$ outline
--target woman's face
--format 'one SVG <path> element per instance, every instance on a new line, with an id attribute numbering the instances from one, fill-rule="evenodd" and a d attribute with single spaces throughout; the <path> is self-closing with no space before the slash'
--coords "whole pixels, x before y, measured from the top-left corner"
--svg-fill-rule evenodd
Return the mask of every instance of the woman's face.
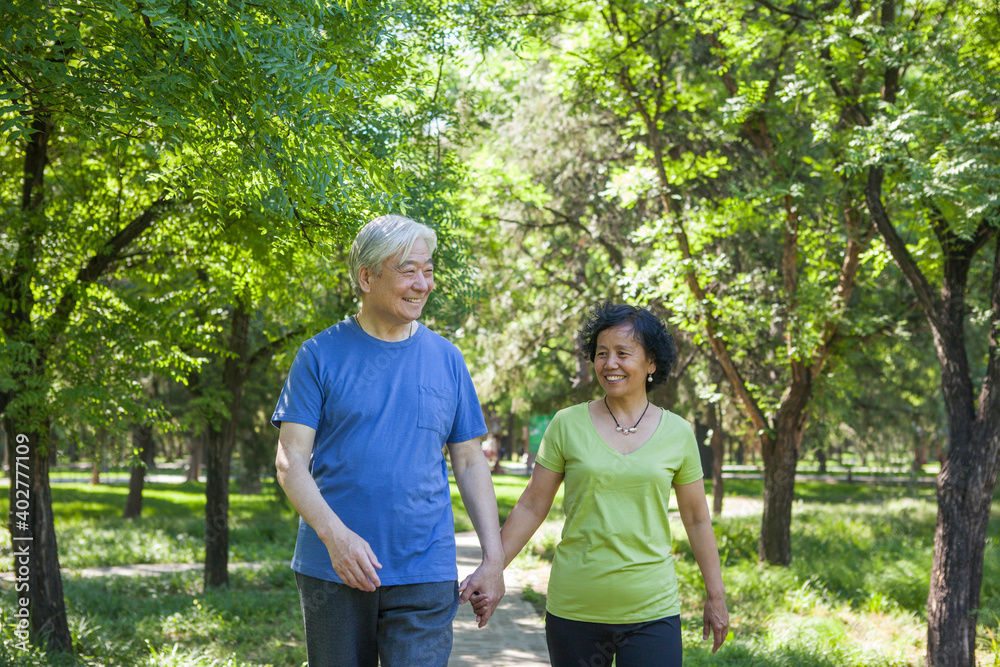
<path id="1" fill-rule="evenodd" d="M 599 382 L 609 397 L 623 398 L 637 394 L 645 395 L 646 379 L 656 368 L 655 361 L 648 356 L 644 348 L 633 336 L 633 329 L 628 323 L 602 330 L 597 336 L 594 367 Z"/>

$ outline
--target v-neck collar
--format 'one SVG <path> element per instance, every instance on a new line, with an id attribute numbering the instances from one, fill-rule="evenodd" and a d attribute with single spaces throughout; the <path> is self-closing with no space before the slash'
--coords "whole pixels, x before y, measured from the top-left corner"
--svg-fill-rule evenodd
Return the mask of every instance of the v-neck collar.
<path id="1" fill-rule="evenodd" d="M 641 445 L 635 449 L 627 453 L 622 453 L 616 449 L 602 437 L 596 426 L 590 413 L 590 403 L 586 403 L 582 405 L 586 411 L 586 417 L 593 435 L 610 451 L 619 457 L 625 458 L 635 454 L 646 447 L 657 435 L 665 421 L 664 417 L 666 411 L 662 408 L 657 408 L 658 412 L 658 422 L 655 428 Z M 635 436 L 634 435 L 624 436 L 631 438 Z"/>

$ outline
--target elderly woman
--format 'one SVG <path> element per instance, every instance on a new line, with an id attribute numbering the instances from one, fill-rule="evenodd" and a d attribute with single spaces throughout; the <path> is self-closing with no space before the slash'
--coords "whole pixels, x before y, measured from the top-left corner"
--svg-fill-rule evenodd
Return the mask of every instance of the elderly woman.
<path id="1" fill-rule="evenodd" d="M 649 402 L 646 392 L 666 380 L 675 357 L 672 340 L 662 322 L 645 309 L 607 303 L 596 308 L 581 332 L 581 343 L 605 396 L 559 411 L 544 434 L 531 479 L 501 531 L 506 566 L 519 553 L 547 515 L 560 484 L 565 480 L 565 524 L 553 560 L 547 598 L 546 632 L 551 662 L 555 667 L 617 663 L 618 667 L 682 664 L 679 593 L 672 555 L 668 509 L 670 489 L 674 489 L 680 514 L 708 591 L 704 612 L 704 636 L 714 633 L 714 653 L 726 638 L 729 623 L 717 547 L 703 485 L 701 463 L 692 429 L 686 420 Z"/>
<path id="2" fill-rule="evenodd" d="M 387 215 L 367 223 L 354 241 L 349 258 L 350 278 L 362 308 L 301 344 L 271 420 L 280 429 L 276 459 L 277 479 L 301 517 L 292 566 L 299 587 L 309 665 L 396 666 L 447 666 L 452 644 L 452 624 L 458 605 L 478 591 L 477 618 L 482 628 L 503 596 L 502 557 L 497 508 L 488 464 L 482 456 L 479 440 L 487 431 L 473 383 L 458 348 L 417 321 L 434 286 L 435 231 L 404 216 Z M 441 449 L 448 446 L 456 482 L 483 546 L 483 563 L 459 588 L 448 473 Z"/>

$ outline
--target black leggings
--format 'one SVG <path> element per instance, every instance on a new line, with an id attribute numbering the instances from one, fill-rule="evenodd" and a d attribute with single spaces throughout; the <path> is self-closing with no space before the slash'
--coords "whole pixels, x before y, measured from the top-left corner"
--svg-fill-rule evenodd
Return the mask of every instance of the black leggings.
<path id="1" fill-rule="evenodd" d="M 552 667 L 610 667 L 614 661 L 617 667 L 682 667 L 682 650 L 680 620 L 679 615 L 641 623 L 615 624 L 598 623 L 569 620 L 546 613 L 546 638 Z"/>

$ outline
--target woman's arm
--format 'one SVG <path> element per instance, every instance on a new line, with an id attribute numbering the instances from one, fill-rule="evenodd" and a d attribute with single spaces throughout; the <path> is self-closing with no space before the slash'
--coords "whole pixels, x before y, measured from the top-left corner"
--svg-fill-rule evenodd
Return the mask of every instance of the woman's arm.
<path id="1" fill-rule="evenodd" d="M 528 484 L 501 529 L 501 537 L 505 556 L 504 567 L 506 568 L 523 548 L 547 516 L 565 474 L 553 472 L 536 463 Z"/>
<path id="2" fill-rule="evenodd" d="M 528 484 L 501 529 L 502 550 L 504 554 L 503 567 L 506 568 L 522 549 L 544 520 L 547 515 L 564 475 L 551 471 L 536 463 Z M 473 594 L 470 599 L 477 615 L 488 609 L 488 598 L 479 594 Z"/>
<path id="3" fill-rule="evenodd" d="M 705 494 L 703 479 L 689 484 L 674 486 L 679 510 L 696 560 L 702 573 L 706 588 L 707 596 L 704 613 L 704 624 L 703 637 L 707 638 L 710 631 L 714 634 L 713 653 L 722 645 L 728 633 L 729 616 L 725 600 L 725 594 L 717 545 Z"/>

